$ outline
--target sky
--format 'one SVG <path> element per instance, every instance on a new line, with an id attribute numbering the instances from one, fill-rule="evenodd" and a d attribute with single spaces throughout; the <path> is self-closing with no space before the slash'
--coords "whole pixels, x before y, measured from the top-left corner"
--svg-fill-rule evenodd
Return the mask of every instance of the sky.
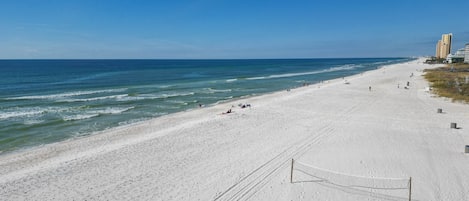
<path id="1" fill-rule="evenodd" d="M 463 47 L 469 40 L 469 0 L 438 1 L 434 0 L 188 0 L 8 0 L 1 0 L 0 5 L 0 59 L 243 59 L 266 58 L 328 58 L 401 57 L 431 55 L 435 55 L 435 46 L 443 33 L 453 33 L 453 51 Z"/>

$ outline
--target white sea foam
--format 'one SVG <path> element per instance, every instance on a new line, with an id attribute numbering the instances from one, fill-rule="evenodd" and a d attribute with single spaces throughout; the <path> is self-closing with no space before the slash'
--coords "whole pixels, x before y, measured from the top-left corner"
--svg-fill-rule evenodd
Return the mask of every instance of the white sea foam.
<path id="1" fill-rule="evenodd" d="M 333 67 L 329 69 L 326 69 L 326 72 L 331 72 L 343 70 L 350 70 L 362 67 L 364 66 L 360 64 L 346 64 L 341 66 L 335 67 Z"/>
<path id="2" fill-rule="evenodd" d="M 124 102 L 129 101 L 136 101 L 148 99 L 156 99 L 152 97 L 148 97 L 132 96 L 122 96 L 124 97 L 119 97 L 115 99 L 118 101 Z"/>
<path id="3" fill-rule="evenodd" d="M 190 93 L 181 93 L 165 94 L 161 95 L 162 98 L 169 98 L 173 97 L 186 96 L 190 96 L 196 94 L 192 92 L 188 92 Z"/>
<path id="4" fill-rule="evenodd" d="M 231 89 L 215 89 L 209 88 L 209 91 L 216 92 L 214 93 L 221 92 L 230 92 L 233 90 Z"/>
<path id="5" fill-rule="evenodd" d="M 45 110 L 36 110 L 30 109 L 32 110 L 25 110 L 13 111 L 1 112 L 0 115 L 0 120 L 12 118 L 21 117 L 29 117 L 38 115 L 42 114 L 46 112 Z"/>
<path id="6" fill-rule="evenodd" d="M 292 73 L 278 74 L 274 75 L 262 76 L 246 78 L 246 80 L 258 80 L 271 79 L 280 78 L 293 77 L 306 75 L 310 75 L 323 73 L 339 71 L 344 70 L 350 70 L 355 69 L 359 67 L 363 67 L 360 65 L 351 64 L 347 64 L 342 66 L 336 67 L 334 67 L 327 69 L 315 71 L 306 72 L 298 73 Z"/>
<path id="7" fill-rule="evenodd" d="M 117 100 L 120 101 L 135 101 L 144 100 L 163 99 L 175 97 L 186 96 L 190 96 L 195 94 L 194 92 L 190 92 L 188 93 L 180 93 L 162 94 L 143 94 L 136 96 L 129 96 L 117 97 Z"/>
<path id="8" fill-rule="evenodd" d="M 238 80 L 239 79 L 234 78 L 236 79 L 227 79 L 226 82 L 234 82 Z"/>
<path id="9" fill-rule="evenodd" d="M 155 117 L 166 115 L 169 113 L 165 112 L 155 112 L 157 113 L 151 113 L 153 114 L 150 116 Z"/>
<path id="10" fill-rule="evenodd" d="M 120 114 L 126 111 L 128 111 L 135 108 L 135 107 L 132 106 L 132 107 L 121 108 L 117 107 L 109 107 L 102 109 L 88 111 L 82 114 L 78 114 L 68 115 L 63 116 L 63 120 L 66 121 L 80 120 L 87 119 L 95 117 L 102 115 L 109 114 Z"/>
<path id="11" fill-rule="evenodd" d="M 170 85 L 154 84 L 150 84 L 146 85 L 141 85 L 134 87 L 140 89 L 152 88 L 152 89 L 156 88 L 161 89 L 165 89 L 170 88 L 175 86 L 177 85 Z"/>
<path id="12" fill-rule="evenodd" d="M 28 119 L 30 120 L 25 120 L 24 123 L 24 125 L 30 125 L 39 124 L 45 122 L 45 120 L 33 119 Z"/>
<path id="13" fill-rule="evenodd" d="M 222 93 L 234 91 L 231 89 L 217 89 L 209 88 L 205 88 L 202 90 L 198 92 L 200 93 L 207 94 Z"/>
<path id="14" fill-rule="evenodd" d="M 144 95 L 140 96 L 140 97 L 148 99 L 162 99 L 175 97 L 186 96 L 190 96 L 196 94 L 193 92 L 184 92 L 180 93 L 171 93 L 167 94 L 151 95 Z"/>
<path id="15" fill-rule="evenodd" d="M 34 119 L 26 119 L 32 117 L 37 118 L 49 113 L 64 113 L 77 112 L 76 108 L 50 107 L 33 107 L 31 108 L 18 108 L 10 109 L 10 111 L 6 111 L 0 112 L 0 120 L 3 120 L 13 118 L 18 118 L 25 119 L 23 124 L 27 125 L 36 124 L 44 122 L 44 120 Z M 67 115 L 62 118 L 66 121 L 85 119 L 95 117 L 101 114 L 118 114 L 132 109 L 136 107 L 119 108 L 114 107 L 111 107 L 100 110 L 90 111 L 84 114 Z"/>
<path id="16" fill-rule="evenodd" d="M 87 119 L 99 116 L 99 114 L 76 114 L 78 115 L 73 115 L 63 116 L 63 120 L 65 121 L 69 121 L 80 120 Z"/>
<path id="17" fill-rule="evenodd" d="M 92 111 L 92 113 L 103 114 L 118 114 L 122 113 L 126 111 L 128 111 L 135 108 L 135 107 L 131 106 L 133 107 L 122 108 L 114 107 L 110 107 L 100 110 Z"/>
<path id="18" fill-rule="evenodd" d="M 167 100 L 169 101 L 165 101 L 167 102 L 175 104 L 185 105 L 189 105 L 191 103 L 196 103 L 199 101 L 197 100 L 186 101 L 174 100 Z"/>
<path id="19" fill-rule="evenodd" d="M 122 92 L 128 90 L 125 88 L 121 89 L 116 89 L 102 90 L 82 91 L 71 92 L 55 94 L 43 95 L 28 96 L 14 97 L 6 98 L 3 100 L 27 100 L 46 99 L 57 99 L 70 97 L 77 96 L 86 95 L 103 93 Z"/>
<path id="20" fill-rule="evenodd" d="M 121 95 L 116 95 L 106 96 L 90 98 L 78 99 L 69 99 L 59 100 L 56 102 L 84 102 L 95 101 L 109 99 L 118 99 L 123 98 L 128 96 L 128 94 L 119 94 Z"/>
<path id="21" fill-rule="evenodd" d="M 70 108 L 64 107 L 26 107 L 22 108 L 20 107 L 17 107 L 13 108 L 9 108 L 5 110 L 0 111 L 0 120 L 4 119 L 15 118 L 19 118 L 34 117 L 41 116 L 48 113 L 57 113 L 70 110 Z"/>

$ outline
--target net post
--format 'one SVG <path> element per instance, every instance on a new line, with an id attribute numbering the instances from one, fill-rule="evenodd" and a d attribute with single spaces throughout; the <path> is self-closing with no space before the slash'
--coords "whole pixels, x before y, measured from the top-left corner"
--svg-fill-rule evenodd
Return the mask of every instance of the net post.
<path id="1" fill-rule="evenodd" d="M 411 201 L 411 197 L 412 187 L 412 177 L 410 177 L 409 180 L 409 201 Z"/>
<path id="2" fill-rule="evenodd" d="M 291 170 L 290 174 L 291 172 L 290 177 L 290 183 L 294 183 L 292 182 L 293 180 L 293 170 L 294 160 L 292 157 L 291 164 Z"/>

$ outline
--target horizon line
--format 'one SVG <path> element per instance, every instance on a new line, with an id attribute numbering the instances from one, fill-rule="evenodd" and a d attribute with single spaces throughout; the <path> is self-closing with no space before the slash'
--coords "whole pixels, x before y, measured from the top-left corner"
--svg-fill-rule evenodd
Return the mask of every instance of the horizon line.
<path id="1" fill-rule="evenodd" d="M 394 56 L 390 57 L 309 57 L 311 58 L 305 57 L 280 58 L 60 58 L 62 59 L 56 58 L 22 58 L 10 59 L 0 58 L 0 61 L 15 60 L 287 60 L 289 59 L 294 60 L 317 59 L 373 59 L 396 58 L 410 58 L 429 57 L 427 56 Z"/>

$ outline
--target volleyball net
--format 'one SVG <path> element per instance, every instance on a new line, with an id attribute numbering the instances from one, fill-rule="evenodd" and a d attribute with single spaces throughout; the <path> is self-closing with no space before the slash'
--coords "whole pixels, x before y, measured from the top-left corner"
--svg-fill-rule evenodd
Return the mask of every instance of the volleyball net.
<path id="1" fill-rule="evenodd" d="M 297 161 L 292 159 L 291 162 L 291 170 L 290 181 L 291 183 L 300 182 L 324 182 L 338 186 L 358 189 L 369 190 L 399 191 L 408 191 L 409 200 L 411 200 L 412 177 L 402 178 L 371 177 L 348 174 L 317 167 L 313 165 Z"/>

